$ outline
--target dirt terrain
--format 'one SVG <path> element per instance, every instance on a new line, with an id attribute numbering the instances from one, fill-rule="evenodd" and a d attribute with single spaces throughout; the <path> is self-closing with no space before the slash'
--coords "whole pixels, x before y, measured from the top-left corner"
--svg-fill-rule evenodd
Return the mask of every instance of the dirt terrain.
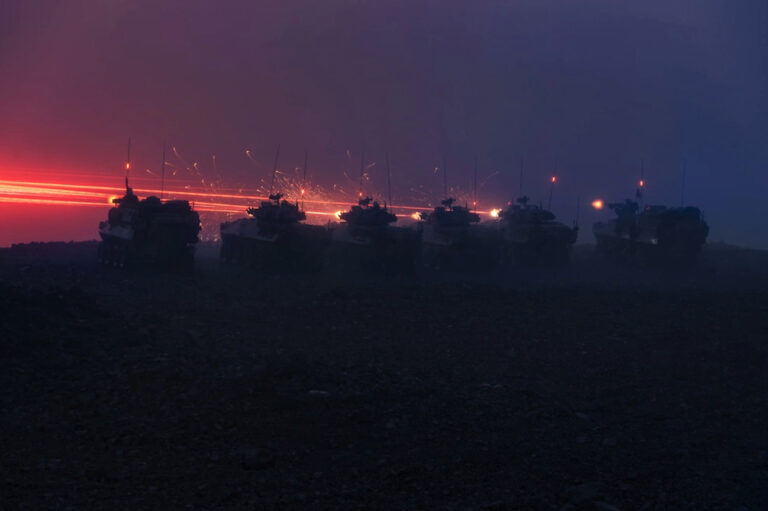
<path id="1" fill-rule="evenodd" d="M 0 250 L 0 509 L 380 509 L 681 510 L 768 510 L 768 253 L 715 246 L 706 247 L 698 270 L 681 274 L 617 268 L 595 257 L 590 247 L 580 247 L 568 271 L 392 279 L 377 277 L 265 276 L 217 266 L 214 246 L 201 247 L 195 274 L 128 273 L 96 266 L 94 243 L 24 245 Z"/>

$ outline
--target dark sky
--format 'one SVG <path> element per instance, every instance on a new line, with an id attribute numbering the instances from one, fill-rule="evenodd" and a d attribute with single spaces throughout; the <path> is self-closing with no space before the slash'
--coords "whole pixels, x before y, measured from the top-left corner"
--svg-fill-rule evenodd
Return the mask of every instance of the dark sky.
<path id="1" fill-rule="evenodd" d="M 266 172 L 277 144 L 282 144 L 281 162 L 285 168 L 300 165 L 307 148 L 314 179 L 327 185 L 342 181 L 345 167 L 357 168 L 362 146 L 369 161 L 382 162 L 385 150 L 392 158 L 395 195 L 414 199 L 408 188 L 419 184 L 438 192 L 443 185 L 432 169 L 447 155 L 451 183 L 466 188 L 472 180 L 473 154 L 478 156 L 481 177 L 498 170 L 479 194 L 487 206 L 516 196 L 520 157 L 526 164 L 526 192 L 537 199 L 547 196 L 547 179 L 557 163 L 560 180 L 552 208 L 569 222 L 579 193 L 585 203 L 593 198 L 620 199 L 632 194 L 642 158 L 645 163 L 648 202 L 679 203 L 681 160 L 688 165 L 686 199 L 702 208 L 712 228 L 711 239 L 768 248 L 768 3 L 764 0 L 648 0 L 631 2 L 562 0 L 468 1 L 446 0 L 315 1 L 65 0 L 0 0 L 0 165 L 116 172 L 124 157 L 126 137 L 133 136 L 137 166 L 157 166 L 161 142 L 166 137 L 189 160 L 208 161 L 214 152 L 228 181 L 252 180 L 256 171 L 243 152 L 250 148 Z M 385 194 L 380 173 L 372 178 L 379 194 Z M 583 213 L 585 223 L 597 218 L 595 212 Z"/>

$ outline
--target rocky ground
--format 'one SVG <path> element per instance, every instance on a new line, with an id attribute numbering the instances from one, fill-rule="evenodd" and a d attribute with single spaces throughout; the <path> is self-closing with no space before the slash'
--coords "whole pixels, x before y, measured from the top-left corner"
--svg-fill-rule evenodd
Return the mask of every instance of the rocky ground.
<path id="1" fill-rule="evenodd" d="M 373 277 L 339 279 L 321 275 L 268 277 L 217 266 L 212 247 L 203 247 L 194 276 L 102 270 L 95 263 L 94 243 L 26 245 L 0 250 L 0 509 L 285 509 L 304 508 L 638 510 L 764 510 L 768 502 L 768 253 L 713 246 L 704 252 L 699 270 L 682 275 L 616 268 L 595 258 L 588 246 L 579 250 L 566 272 L 437 277 L 393 280 Z"/>

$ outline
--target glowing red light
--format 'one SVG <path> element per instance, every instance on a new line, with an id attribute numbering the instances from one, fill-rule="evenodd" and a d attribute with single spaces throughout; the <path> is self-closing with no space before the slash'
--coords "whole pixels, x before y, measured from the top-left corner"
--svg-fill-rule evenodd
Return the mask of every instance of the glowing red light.
<path id="1" fill-rule="evenodd" d="M 644 180 L 640 180 L 639 182 L 639 186 L 642 187 L 644 187 Z"/>
<path id="2" fill-rule="evenodd" d="M 553 183 L 555 183 L 557 179 L 556 176 L 552 176 L 551 181 Z"/>
<path id="3" fill-rule="evenodd" d="M 603 209 L 604 205 L 602 200 L 598 199 L 592 202 L 592 206 L 593 208 L 598 210 Z"/>
<path id="4" fill-rule="evenodd" d="M 106 204 L 113 205 L 112 201 L 124 194 L 124 188 L 117 186 L 96 185 L 89 175 L 89 184 L 79 184 L 71 182 L 47 181 L 29 181 L 0 179 L 0 203 L 30 204 L 60 206 L 87 206 L 104 208 Z M 202 212 L 236 214 L 244 215 L 246 207 L 257 201 L 267 199 L 259 194 L 234 193 L 226 189 L 212 193 L 207 190 L 192 188 L 188 185 L 183 187 L 166 187 L 163 192 L 170 198 L 183 198 L 194 202 L 194 207 Z M 328 199 L 304 199 L 302 194 L 301 200 L 314 207 L 305 211 L 308 216 L 339 217 L 344 209 L 352 205 L 348 198 Z M 410 217 L 417 221 L 422 219 L 418 212 L 423 210 L 423 205 L 397 205 L 392 207 L 399 212 L 398 216 L 405 218 Z M 153 187 L 142 186 L 140 177 L 133 191 L 140 196 L 158 195 L 163 191 Z M 494 212 L 477 210 L 477 214 L 493 216 Z M 306 194 L 306 189 L 299 188 L 298 192 Z"/>

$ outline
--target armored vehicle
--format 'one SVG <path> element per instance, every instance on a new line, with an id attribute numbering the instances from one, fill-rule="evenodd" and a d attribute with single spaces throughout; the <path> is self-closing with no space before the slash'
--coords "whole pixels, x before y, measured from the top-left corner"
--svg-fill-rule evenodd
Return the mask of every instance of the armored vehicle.
<path id="1" fill-rule="evenodd" d="M 99 223 L 99 234 L 102 240 L 98 248 L 99 259 L 103 264 L 120 267 L 142 265 L 149 265 L 172 269 L 191 269 L 194 259 L 194 250 L 201 228 L 199 214 L 192 209 L 187 201 L 179 200 L 161 201 L 158 197 L 151 196 L 141 200 L 134 194 L 126 178 L 126 192 L 124 197 L 112 200 L 116 206 L 109 210 L 108 220 Z"/>
<path id="2" fill-rule="evenodd" d="M 527 266 L 557 267 L 566 265 L 570 258 L 572 247 L 578 236 L 578 226 L 569 227 L 562 223 L 555 220 L 555 216 L 552 212 L 537 206 L 529 204 L 529 197 L 519 197 L 517 201 L 499 214 L 504 240 L 504 256 L 505 262 Z"/>
<path id="3" fill-rule="evenodd" d="M 593 228 L 598 250 L 620 262 L 626 261 L 633 264 L 659 266 L 689 267 L 694 265 L 701 248 L 705 244 L 709 229 L 699 209 L 695 207 L 686 207 L 670 208 L 663 206 L 647 206 L 641 209 L 636 201 L 626 200 L 624 202 L 609 204 L 609 208 L 615 212 L 616 218 L 608 221 L 595 223 Z"/>
<path id="4" fill-rule="evenodd" d="M 420 227 L 422 231 L 421 258 L 423 267 L 428 270 L 470 271 L 495 267 L 498 263 L 500 237 L 498 228 L 479 224 L 480 220 L 479 215 L 462 206 L 454 205 L 455 198 L 448 198 L 441 201 L 441 206 L 435 207 L 432 212 L 420 214 L 422 219 Z"/>
<path id="5" fill-rule="evenodd" d="M 307 217 L 297 204 L 282 199 L 283 195 L 279 193 L 270 195 L 268 201 L 263 201 L 259 207 L 245 210 L 249 217 L 221 224 L 220 231 L 222 243 L 220 255 L 222 262 L 239 264 L 256 268 L 263 271 L 289 271 L 304 272 L 319 271 L 322 266 L 322 255 L 326 248 L 329 240 L 329 233 L 327 227 L 300 223 Z"/>
<path id="6" fill-rule="evenodd" d="M 332 231 L 332 242 L 326 264 L 330 271 L 380 271 L 388 273 L 407 273 L 412 271 L 419 244 L 419 233 L 414 229 L 403 227 L 396 227 L 389 225 L 397 221 L 397 216 L 367 196 L 338 217 L 343 221 Z"/>

